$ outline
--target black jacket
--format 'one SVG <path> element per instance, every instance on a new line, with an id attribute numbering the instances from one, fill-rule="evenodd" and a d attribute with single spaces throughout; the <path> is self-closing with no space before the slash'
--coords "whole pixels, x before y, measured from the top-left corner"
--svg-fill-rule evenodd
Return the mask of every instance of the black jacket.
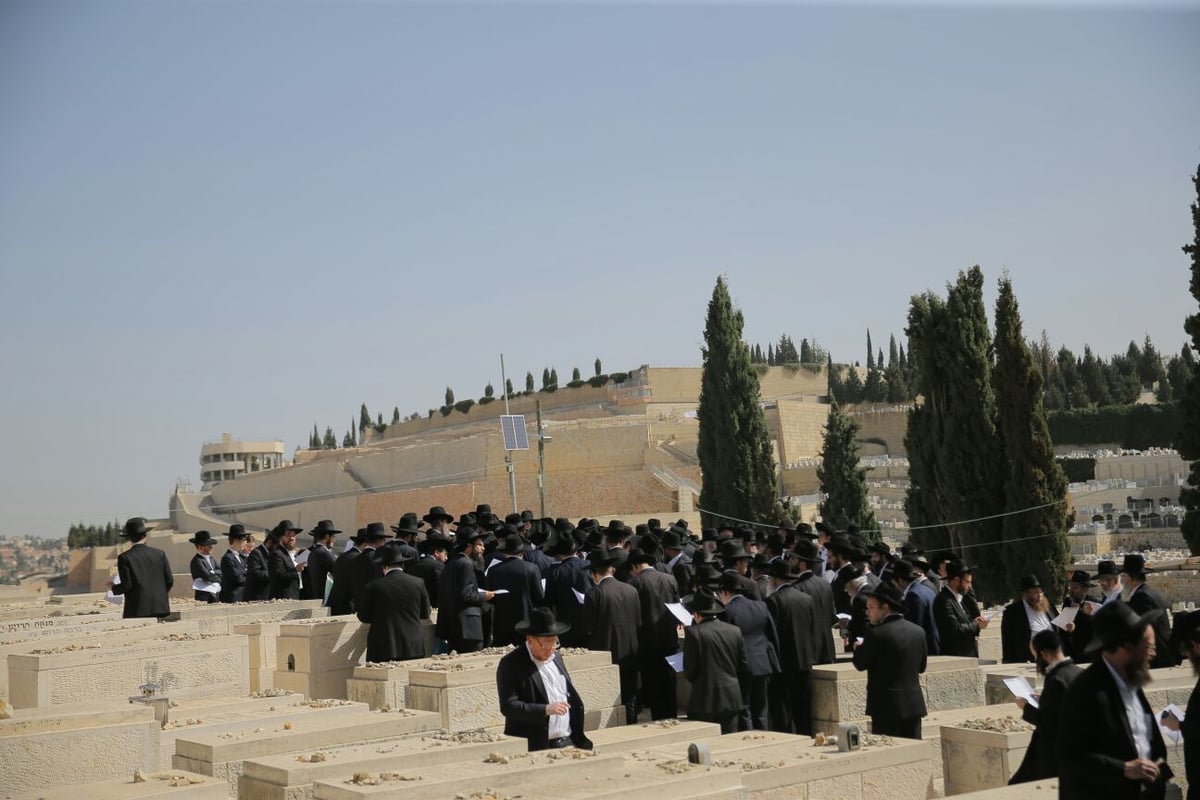
<path id="1" fill-rule="evenodd" d="M 576 592 L 585 596 L 592 585 L 587 570 L 587 563 L 574 555 L 557 563 L 552 569 L 547 579 L 546 602 L 554 608 L 557 620 L 572 625 L 571 629 L 558 638 L 564 647 L 577 647 L 586 646 L 587 635 L 582 623 L 583 602 L 577 599 Z"/>
<path id="2" fill-rule="evenodd" d="M 702 721 L 722 721 L 737 715 L 742 707 L 742 683 L 748 683 L 750 676 L 744 641 L 741 631 L 737 627 L 711 617 L 685 628 L 683 652 L 684 674 L 691 684 L 687 718 Z"/>
<path id="3" fill-rule="evenodd" d="M 164 617 L 170 614 L 169 593 L 173 585 L 173 576 L 165 553 L 142 543 L 135 543 L 130 549 L 119 554 L 117 560 L 119 583 L 113 583 L 112 592 L 116 595 L 124 595 L 122 618 L 137 618 Z"/>
<path id="4" fill-rule="evenodd" d="M 300 599 L 301 583 L 301 574 L 289 553 L 282 547 L 276 547 L 270 554 L 268 559 L 269 593 L 269 599 Z"/>
<path id="5" fill-rule="evenodd" d="M 210 583 L 220 583 L 221 579 L 219 569 L 215 562 L 211 565 L 204 555 L 196 551 L 190 562 L 190 573 L 193 581 L 200 580 Z M 194 600 L 211 603 L 218 602 L 217 594 L 198 590 L 194 590 Z"/>
<path id="6" fill-rule="evenodd" d="M 592 587 L 586 596 L 583 612 L 583 626 L 587 634 L 587 645 L 590 649 L 611 652 L 613 662 L 627 670 L 637 670 L 638 632 L 641 622 L 641 609 L 637 591 L 631 586 L 609 577 Z"/>
<path id="7" fill-rule="evenodd" d="M 250 601 L 269 600 L 270 596 L 269 556 L 270 552 L 265 544 L 259 544 L 250 553 L 247 560 L 246 573 L 246 579 L 243 594 L 243 600 Z"/>
<path id="8" fill-rule="evenodd" d="M 532 608 L 543 605 L 544 594 L 541 585 L 541 572 L 536 566 L 518 556 L 506 558 L 489 569 L 486 576 L 486 589 L 491 590 L 506 590 L 505 594 L 497 594 L 491 602 L 493 610 L 492 623 L 492 641 L 496 647 L 510 644 L 519 645 L 524 642 L 524 636 L 515 633 L 514 626 L 527 617 Z"/>
<path id="9" fill-rule="evenodd" d="M 778 637 L 781 668 L 784 675 L 793 675 L 798 672 L 809 672 L 817 661 L 818 641 L 827 633 L 814 624 L 816 606 L 812 597 L 801 591 L 792 583 L 784 583 L 768 596 L 765 602 L 775 624 Z"/>
<path id="10" fill-rule="evenodd" d="M 938 629 L 941 655 L 978 658 L 978 650 L 977 637 L 979 633 L 979 626 L 958 601 L 950 587 L 944 586 L 935 598 L 934 605 L 934 616 Z"/>
<path id="11" fill-rule="evenodd" d="M 925 633 L 920 627 L 906 620 L 899 614 L 894 614 L 869 629 L 862 645 L 856 648 L 853 655 L 853 664 L 858 671 L 868 671 L 866 713 L 877 724 L 881 721 L 894 723 L 926 716 L 926 707 L 919 677 L 925 670 L 927 662 Z"/>
<path id="12" fill-rule="evenodd" d="M 766 604 L 762 601 L 742 596 L 732 598 L 725 610 L 725 620 L 742 631 L 750 674 L 755 677 L 778 674 L 782 669 L 778 653 L 779 642 L 775 624 Z"/>
<path id="13" fill-rule="evenodd" d="M 423 580 L 433 608 L 438 608 L 440 577 L 444 567 L 444 563 L 431 555 L 421 553 L 417 560 L 409 562 L 404 568 L 407 573 Z"/>
<path id="14" fill-rule="evenodd" d="M 383 576 L 383 568 L 378 551 L 374 548 L 364 548 L 356 558 L 349 564 L 349 576 L 355 611 L 362 604 L 367 585 Z"/>
<path id="15" fill-rule="evenodd" d="M 1200 681 L 1190 695 L 1181 729 L 1184 738 L 1183 742 L 1186 774 L 1188 785 L 1187 800 L 1200 800 Z"/>
<path id="16" fill-rule="evenodd" d="M 666 609 L 666 604 L 680 602 L 678 588 L 673 576 L 653 569 L 647 569 L 632 578 L 630 584 L 638 594 L 640 610 L 639 639 L 639 653 L 667 656 L 678 651 L 677 619 Z"/>
<path id="17" fill-rule="evenodd" d="M 933 612 L 934 602 L 936 598 L 937 590 L 923 582 L 917 581 L 910 585 L 902 600 L 905 610 L 905 618 L 925 630 L 927 651 L 929 655 L 940 655 L 940 638 Z"/>
<path id="18" fill-rule="evenodd" d="M 459 642 L 482 642 L 484 638 L 482 623 L 482 603 L 479 594 L 473 562 L 461 552 L 455 552 L 445 564 L 441 577 L 439 601 L 439 612 L 436 624 L 436 634 L 439 638 L 447 640 L 454 649 Z"/>
<path id="19" fill-rule="evenodd" d="M 328 548 L 320 544 L 315 544 L 308 549 L 309 555 L 303 575 L 303 581 L 302 596 L 306 599 L 324 600 L 327 578 L 333 571 L 336 559 Z"/>
<path id="20" fill-rule="evenodd" d="M 1162 781 L 1142 789 L 1143 784 L 1124 778 L 1124 764 L 1138 756 L 1120 693 L 1103 656 L 1099 655 L 1095 661 L 1073 681 L 1066 692 L 1062 715 L 1069 734 L 1058 738 L 1057 756 L 1060 767 L 1059 797 L 1063 800 L 1155 800 L 1163 797 L 1165 789 Z M 1166 749 L 1156 720 L 1152 718 L 1149 722 L 1152 761 L 1166 758 Z M 1136 692 L 1144 713 L 1152 716 L 1153 712 L 1141 691 Z"/>
<path id="21" fill-rule="evenodd" d="M 1147 584 L 1141 584 L 1131 594 L 1128 601 L 1129 606 L 1140 615 L 1159 609 L 1164 611 L 1153 623 L 1156 643 L 1159 643 L 1151 663 L 1151 668 L 1161 668 L 1177 666 L 1180 662 L 1178 654 L 1166 644 L 1170 641 L 1171 625 L 1166 612 L 1169 607 L 1162 595 Z"/>
<path id="22" fill-rule="evenodd" d="M 344 552 L 335 560 L 333 569 L 334 583 L 332 587 L 326 604 L 330 609 L 330 615 L 340 615 L 354 613 L 354 588 L 352 572 L 353 563 L 361 555 L 361 551 L 356 546 Z"/>
<path id="23" fill-rule="evenodd" d="M 222 603 L 234 603 L 243 601 L 243 594 L 246 582 L 247 568 L 246 558 L 241 554 L 231 549 L 225 552 L 220 562 L 221 574 L 221 590 L 219 598 Z"/>
<path id="24" fill-rule="evenodd" d="M 1022 663 L 1034 661 L 1030 649 L 1031 633 L 1025 603 L 1021 598 L 1005 607 L 1001 621 L 1002 663 Z M 1047 617 L 1052 620 L 1058 615 L 1057 609 L 1050 603 Z M 1056 632 L 1061 632 L 1056 627 Z"/>
<path id="25" fill-rule="evenodd" d="M 1084 670 L 1067 660 L 1056 665 L 1046 677 L 1037 708 L 1026 703 L 1022 716 L 1028 722 L 1036 726 L 1023 761 L 1009 783 L 1012 784 L 1057 777 L 1059 773 L 1058 762 L 1056 756 L 1057 743 L 1064 730 L 1071 732 L 1074 726 L 1071 722 L 1063 720 L 1063 705 L 1068 687 Z"/>
<path id="26" fill-rule="evenodd" d="M 530 751 L 546 749 L 548 745 L 549 718 L 545 712 L 549 701 L 545 687 L 527 647 L 523 643 L 504 656 L 497 667 L 497 687 L 501 712 L 505 718 L 505 735 L 527 738 Z M 566 678 L 569 707 L 570 737 L 575 747 L 592 750 L 592 743 L 584 733 L 584 705 L 571 680 L 561 656 L 556 652 L 552 660 Z"/>
<path id="27" fill-rule="evenodd" d="M 422 620 L 429 619 L 431 612 L 430 601 L 423 581 L 396 569 L 371 583 L 363 594 L 363 601 L 356 613 L 359 620 L 368 624 L 366 661 L 379 662 L 408 660 L 427 656 L 422 629 Z"/>
<path id="28" fill-rule="evenodd" d="M 818 632 L 816 640 L 815 664 L 833 664 L 836 654 L 833 629 L 836 624 L 834 592 L 829 582 L 807 570 L 791 585 L 814 600 L 814 627 Z"/>

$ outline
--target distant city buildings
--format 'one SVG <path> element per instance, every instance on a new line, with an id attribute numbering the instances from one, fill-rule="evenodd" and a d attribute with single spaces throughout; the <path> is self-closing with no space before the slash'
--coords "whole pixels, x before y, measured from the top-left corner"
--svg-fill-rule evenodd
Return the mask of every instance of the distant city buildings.
<path id="1" fill-rule="evenodd" d="M 211 442 L 203 444 L 200 458 L 202 487 L 205 491 L 224 480 L 230 480 L 243 475 L 277 468 L 283 466 L 284 445 L 283 441 L 246 441 L 234 440 L 230 434 L 224 433 L 219 442 Z"/>

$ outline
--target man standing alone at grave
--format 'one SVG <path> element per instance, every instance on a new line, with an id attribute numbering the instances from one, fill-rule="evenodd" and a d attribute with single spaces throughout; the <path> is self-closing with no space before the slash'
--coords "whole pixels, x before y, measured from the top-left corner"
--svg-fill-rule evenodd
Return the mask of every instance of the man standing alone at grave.
<path id="1" fill-rule="evenodd" d="M 871 733 L 921 740 L 921 721 L 927 712 L 919 677 L 927 665 L 926 636 L 921 628 L 903 618 L 903 602 L 898 591 L 891 585 L 881 584 L 873 589 L 863 589 L 861 593 L 867 597 L 867 612 L 871 625 L 861 645 L 855 647 L 852 658 L 855 669 L 868 672 L 866 713 L 871 719 Z"/>
<path id="2" fill-rule="evenodd" d="M 170 614 L 169 592 L 173 585 L 173 577 L 166 554 L 143 543 L 150 529 L 143 517 L 133 517 L 126 522 L 120 535 L 131 542 L 131 547 L 117 557 L 118 576 L 116 580 L 108 580 L 108 586 L 114 595 L 123 595 L 123 618 L 164 618 Z"/>

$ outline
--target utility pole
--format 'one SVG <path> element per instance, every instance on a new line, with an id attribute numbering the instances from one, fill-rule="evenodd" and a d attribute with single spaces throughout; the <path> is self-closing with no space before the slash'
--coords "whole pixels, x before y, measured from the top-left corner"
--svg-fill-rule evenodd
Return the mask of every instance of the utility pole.
<path id="1" fill-rule="evenodd" d="M 506 450 L 506 454 L 505 461 L 509 479 L 510 493 L 513 513 L 517 513 L 517 498 L 516 491 L 515 470 L 512 455 L 512 451 Z M 501 383 L 503 388 L 505 407 L 505 414 L 509 415 L 509 403 L 503 353 L 501 353 L 500 358 L 502 377 Z"/>
<path id="2" fill-rule="evenodd" d="M 536 402 L 537 422 L 539 467 L 538 482 L 540 501 L 540 514 L 541 518 L 546 518 L 545 489 L 545 459 L 544 454 L 545 446 L 545 442 L 550 441 L 552 437 L 544 435 L 541 411 L 541 403 L 539 397 Z"/>

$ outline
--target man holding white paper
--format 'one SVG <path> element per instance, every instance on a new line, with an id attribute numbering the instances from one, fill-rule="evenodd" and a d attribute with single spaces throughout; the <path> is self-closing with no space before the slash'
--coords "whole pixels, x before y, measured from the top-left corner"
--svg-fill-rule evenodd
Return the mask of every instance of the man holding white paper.
<path id="1" fill-rule="evenodd" d="M 1001 621 L 1002 661 L 1006 663 L 1019 663 L 1033 660 L 1030 648 L 1031 637 L 1038 632 L 1050 629 L 1054 618 L 1058 616 L 1057 610 L 1045 595 L 1037 575 L 1027 575 L 1020 579 L 1020 594 L 1016 600 L 1005 608 Z"/>
<path id="2" fill-rule="evenodd" d="M 1043 690 L 1034 703 L 1020 697 L 1014 701 L 1022 711 L 1023 719 L 1036 727 L 1021 765 L 1010 781 L 1010 785 L 1059 776 L 1059 771 L 1056 750 L 1057 742 L 1064 730 L 1062 704 L 1069 686 L 1083 670 L 1064 655 L 1061 638 L 1052 628 L 1034 634 L 1030 647 L 1036 661 L 1038 673 L 1045 676 Z"/>

